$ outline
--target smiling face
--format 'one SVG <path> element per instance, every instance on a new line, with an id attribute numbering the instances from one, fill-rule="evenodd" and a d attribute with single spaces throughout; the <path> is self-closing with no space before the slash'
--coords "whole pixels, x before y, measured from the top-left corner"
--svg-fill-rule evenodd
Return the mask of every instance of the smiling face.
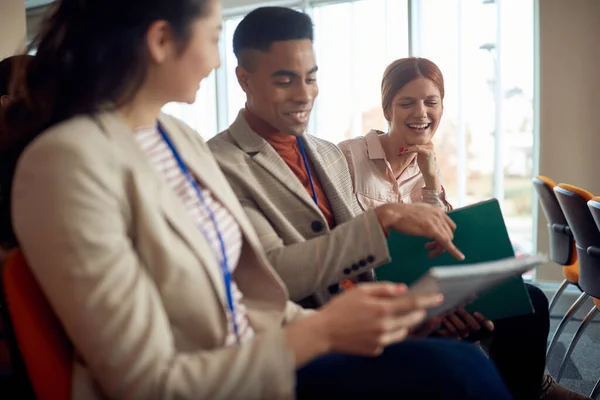
<path id="1" fill-rule="evenodd" d="M 281 132 L 291 135 L 302 135 L 306 130 L 314 102 L 318 94 L 318 87 L 316 79 L 317 68 L 313 48 L 312 41 L 307 39 L 274 42 L 267 51 L 252 50 L 252 67 L 250 71 L 240 66 L 236 69 L 238 80 L 247 97 L 247 107 L 253 114 L 262 119 Z"/>
<path id="2" fill-rule="evenodd" d="M 422 77 L 418 77 L 405 85 L 394 95 L 391 106 L 385 112 L 385 117 L 390 123 L 390 134 L 400 139 L 404 144 L 411 145 L 429 144 L 437 129 L 443 113 L 442 96 L 439 89 L 432 80 Z"/>
<path id="3" fill-rule="evenodd" d="M 222 22 L 220 1 L 210 0 L 207 13 L 194 21 L 191 26 L 191 35 L 182 50 L 181 44 L 176 41 L 166 21 L 160 21 L 152 25 L 148 33 L 148 41 L 150 55 L 153 62 L 149 70 L 147 82 L 154 92 L 153 97 L 161 97 L 166 102 L 176 101 L 177 102 L 194 103 L 201 81 L 207 77 L 214 69 L 219 67 L 220 63 L 218 44 Z"/>

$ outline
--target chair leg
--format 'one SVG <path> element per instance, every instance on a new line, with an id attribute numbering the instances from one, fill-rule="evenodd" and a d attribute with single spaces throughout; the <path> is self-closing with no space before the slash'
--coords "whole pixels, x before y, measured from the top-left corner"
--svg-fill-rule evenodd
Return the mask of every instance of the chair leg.
<path id="1" fill-rule="evenodd" d="M 560 322 L 551 339 L 548 345 L 546 356 L 548 358 L 552 350 L 558 341 L 562 332 L 566 326 L 569 320 L 577 311 L 581 306 L 587 299 L 589 295 L 583 292 L 576 301 L 572 305 L 564 316 Z"/>
<path id="2" fill-rule="evenodd" d="M 549 312 L 551 312 L 551 311 L 558 299 L 570 283 L 567 279 L 564 279 L 557 291 L 555 292 L 550 301 L 549 306 Z"/>
<path id="3" fill-rule="evenodd" d="M 598 379 L 590 395 L 590 398 L 594 400 L 596 399 L 596 398 L 600 393 L 600 379 Z"/>
<path id="4" fill-rule="evenodd" d="M 569 358 L 580 338 L 582 334 L 583 334 L 589 323 L 594 317 L 599 310 L 595 305 L 586 316 L 583 320 L 572 339 L 569 345 L 561 363 L 556 377 L 556 381 L 559 382 L 566 367 Z"/>

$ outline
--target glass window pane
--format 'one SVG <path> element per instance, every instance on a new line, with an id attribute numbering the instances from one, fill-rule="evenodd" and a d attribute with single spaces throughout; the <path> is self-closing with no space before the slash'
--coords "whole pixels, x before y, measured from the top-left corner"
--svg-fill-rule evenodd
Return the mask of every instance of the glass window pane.
<path id="1" fill-rule="evenodd" d="M 499 194 L 511 239 L 518 253 L 531 253 L 533 231 L 531 210 L 532 198 L 531 177 L 532 173 L 533 125 L 534 50 L 533 0 L 486 2 L 479 0 L 417 0 L 418 20 L 415 33 L 417 55 L 431 59 L 441 68 L 445 79 L 444 117 L 435 137 L 436 151 L 444 177 L 444 185 L 451 201 L 458 206 L 484 200 Z M 465 184 L 464 193 L 459 193 L 458 183 L 462 175 Z M 495 162 L 496 148 L 501 155 L 498 169 Z M 458 143 L 465 143 L 464 153 L 458 147 Z M 494 176 L 495 171 L 499 172 L 500 179 Z M 494 192 L 494 181 L 498 183 Z M 495 139 L 499 131 L 499 141 Z M 459 141 L 461 133 L 464 141 Z"/>
<path id="2" fill-rule="evenodd" d="M 238 83 L 235 71 L 237 64 L 237 60 L 233 52 L 233 36 L 238 24 L 243 18 L 243 16 L 238 17 L 226 20 L 224 28 L 225 29 L 226 51 L 225 59 L 222 63 L 221 68 L 226 68 L 227 79 L 226 83 L 227 89 L 227 106 L 228 124 L 233 123 L 237 116 L 240 109 L 244 108 L 246 99 L 245 94 Z"/>
<path id="3" fill-rule="evenodd" d="M 351 137 L 363 135 L 372 128 L 387 130 L 387 125 L 381 109 L 380 88 L 383 71 L 391 61 L 408 55 L 408 21 L 406 0 L 364 0 L 359 1 L 320 6 L 313 8 L 313 17 L 315 28 L 315 47 L 317 62 L 319 68 L 318 77 L 320 92 L 312 115 L 315 131 L 311 133 L 335 143 Z"/>

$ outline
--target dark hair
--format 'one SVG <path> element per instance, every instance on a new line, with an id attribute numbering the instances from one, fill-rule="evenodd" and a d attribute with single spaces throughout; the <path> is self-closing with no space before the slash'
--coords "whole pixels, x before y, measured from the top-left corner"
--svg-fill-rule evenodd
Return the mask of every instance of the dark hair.
<path id="1" fill-rule="evenodd" d="M 311 19 L 307 14 L 284 7 L 262 7 L 254 10 L 245 16 L 238 25 L 233 36 L 233 52 L 238 60 L 238 64 L 248 69 L 250 62 L 246 56 L 249 50 L 268 51 L 271 45 L 275 42 L 282 41 L 307 39 L 313 42 L 313 24 Z"/>
<path id="2" fill-rule="evenodd" d="M 193 21 L 207 14 L 214 0 L 58 0 L 45 16 L 39 33 L 31 45 L 37 52 L 18 86 L 22 93 L 13 100 L 6 109 L 0 122 L 0 235 L 0 242 L 11 245 L 17 245 L 10 221 L 10 201 L 12 180 L 17 159 L 25 147 L 47 127 L 77 115 L 94 113 L 106 108 L 115 108 L 127 103 L 133 98 L 145 80 L 148 66 L 148 58 L 145 36 L 150 25 L 156 21 L 163 20 L 169 23 L 174 36 L 183 49 L 191 37 Z"/>
<path id="3" fill-rule="evenodd" d="M 8 94 L 14 92 L 11 90 L 13 78 L 17 77 L 17 71 L 25 71 L 27 64 L 33 57 L 29 55 L 17 55 L 8 57 L 0 61 L 0 96 L 8 95 Z"/>
<path id="4" fill-rule="evenodd" d="M 384 72 L 381 86 L 382 102 L 382 107 L 384 114 L 390 109 L 394 97 L 400 89 L 413 80 L 420 77 L 426 78 L 432 81 L 440 91 L 442 101 L 444 97 L 444 81 L 442 73 L 438 66 L 427 58 L 409 57 L 396 60 L 389 65 Z"/>

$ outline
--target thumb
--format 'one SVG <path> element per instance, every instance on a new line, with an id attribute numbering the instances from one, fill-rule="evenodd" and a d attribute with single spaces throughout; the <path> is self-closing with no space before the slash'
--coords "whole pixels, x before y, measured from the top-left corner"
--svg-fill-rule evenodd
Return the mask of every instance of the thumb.
<path id="1" fill-rule="evenodd" d="M 403 294 L 409 290 L 405 284 L 399 284 L 388 282 L 379 282 L 377 283 L 360 284 L 358 288 L 368 295 L 375 297 L 396 297 Z"/>

